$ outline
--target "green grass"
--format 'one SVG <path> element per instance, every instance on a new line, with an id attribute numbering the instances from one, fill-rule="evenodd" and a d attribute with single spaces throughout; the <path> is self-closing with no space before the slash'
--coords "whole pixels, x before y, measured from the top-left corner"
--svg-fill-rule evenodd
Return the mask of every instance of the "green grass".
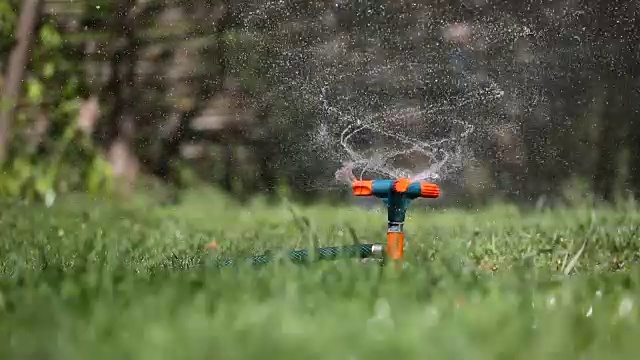
<path id="1" fill-rule="evenodd" d="M 216 259 L 276 248 L 310 247 L 315 238 L 320 245 L 351 243 L 350 226 L 362 241 L 384 241 L 385 214 L 351 207 L 318 206 L 303 208 L 286 205 L 271 208 L 260 201 L 243 208 L 215 194 L 197 192 L 188 197 L 184 205 L 169 209 L 138 202 L 122 206 L 75 197 L 50 207 L 7 204 L 0 206 L 0 359 L 410 359 L 634 359 L 640 354 L 638 305 L 640 211 L 632 205 L 615 209 L 564 209 L 523 214 L 513 207 L 497 206 L 480 211 L 424 210 L 416 203 L 405 226 L 408 238 L 407 267 L 401 271 L 351 260 L 301 266 L 279 263 L 256 269 L 245 267 L 217 269 Z M 203 247 L 214 239 L 221 246 L 214 254 Z"/>

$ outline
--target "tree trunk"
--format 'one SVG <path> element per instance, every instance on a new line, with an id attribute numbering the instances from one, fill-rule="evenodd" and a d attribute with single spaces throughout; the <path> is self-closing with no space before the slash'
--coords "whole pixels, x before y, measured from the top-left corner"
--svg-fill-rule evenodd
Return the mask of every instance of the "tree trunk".
<path id="1" fill-rule="evenodd" d="M 0 100 L 0 164 L 6 160 L 8 155 L 8 146 L 10 127 L 13 117 L 17 101 L 20 95 L 21 87 L 25 70 L 29 62 L 29 53 L 34 36 L 34 32 L 43 4 L 43 0 L 23 0 L 18 26 L 15 33 L 17 42 L 10 55 L 6 72 L 5 83 Z"/>
<path id="2" fill-rule="evenodd" d="M 525 158 L 525 172 L 522 195 L 525 202 L 534 202 L 548 190 L 548 174 L 547 169 L 548 165 L 547 150 L 548 124 L 544 123 L 540 123 L 540 120 L 534 116 L 526 116 L 521 128 Z"/>
<path id="3" fill-rule="evenodd" d="M 227 192 L 233 194 L 234 185 L 234 179 L 235 175 L 234 166 L 234 147 L 232 143 L 227 141 L 222 145 L 223 149 L 224 175 L 222 181 L 222 188 Z"/>
<path id="4" fill-rule="evenodd" d="M 629 169 L 629 187 L 635 199 L 640 201 L 640 119 L 638 119 L 636 113 L 636 119 L 632 122 L 632 126 L 629 135 L 629 148 L 630 154 L 628 167 Z"/>
<path id="5" fill-rule="evenodd" d="M 275 169 L 277 165 L 274 161 L 275 159 L 275 151 L 278 146 L 268 139 L 259 139 L 252 144 L 252 152 L 256 158 L 259 186 L 259 190 L 271 200 L 276 195 L 277 177 Z"/>
<path id="6" fill-rule="evenodd" d="M 603 107 L 602 115 L 599 121 L 601 127 L 599 135 L 598 148 L 599 154 L 594 175 L 594 194 L 602 200 L 611 203 L 614 199 L 615 182 L 618 176 L 619 170 L 617 162 L 620 152 L 620 144 L 623 139 L 621 134 L 622 122 L 619 115 L 620 99 L 620 89 L 614 79 L 607 86 L 605 97 L 605 103 Z"/>
<path id="7" fill-rule="evenodd" d="M 152 173 L 166 183 L 172 186 L 173 198 L 176 202 L 179 201 L 179 192 L 184 188 L 179 176 L 171 165 L 180 155 L 181 144 L 197 139 L 206 140 L 212 143 L 222 143 L 226 169 L 222 186 L 231 192 L 232 185 L 231 174 L 229 168 L 233 166 L 233 146 L 228 145 L 224 131 L 215 134 L 198 132 L 192 129 L 191 122 L 204 110 L 207 100 L 222 90 L 226 70 L 225 55 L 226 50 L 222 41 L 212 46 L 208 46 L 199 56 L 210 57 L 215 64 L 216 70 L 208 73 L 206 77 L 193 80 L 199 85 L 195 89 L 184 86 L 193 93 L 186 95 L 193 99 L 193 106 L 174 110 L 181 114 L 179 124 L 167 132 L 161 142 L 158 156 L 153 165 Z M 201 23 L 205 28 L 213 22 L 213 31 L 221 36 L 229 28 L 233 26 L 235 21 L 234 14 L 229 7 L 229 2 L 223 1 L 218 3 L 215 7 L 201 4 L 195 7 L 190 7 L 196 23 Z M 184 78 L 177 80 L 184 82 Z"/>
<path id="8" fill-rule="evenodd" d="M 640 94 L 636 92 L 631 94 L 630 104 L 630 108 L 628 112 L 629 120 L 629 129 L 627 137 L 629 154 L 628 172 L 629 174 L 629 187 L 635 199 L 640 201 Z M 630 93 L 634 90 L 630 89 Z"/>
<path id="9" fill-rule="evenodd" d="M 112 31 L 120 36 L 116 41 L 116 45 L 111 58 L 110 65 L 112 73 L 110 82 L 107 89 L 109 96 L 113 97 L 113 103 L 109 120 L 107 138 L 109 149 L 109 157 L 116 177 L 122 180 L 126 192 L 131 191 L 138 172 L 137 158 L 133 150 L 135 131 L 135 70 L 137 62 L 137 48 L 135 28 L 135 15 L 134 10 L 135 0 L 120 0 L 117 6 L 116 17 L 112 24 Z"/>

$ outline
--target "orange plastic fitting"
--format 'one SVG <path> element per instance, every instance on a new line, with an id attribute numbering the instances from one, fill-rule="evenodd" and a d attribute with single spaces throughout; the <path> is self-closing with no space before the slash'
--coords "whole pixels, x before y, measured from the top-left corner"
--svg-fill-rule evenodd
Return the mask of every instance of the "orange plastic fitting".
<path id="1" fill-rule="evenodd" d="M 425 182 L 421 182 L 421 189 L 420 196 L 426 198 L 438 198 L 440 195 L 440 190 L 438 186 L 438 185 L 431 183 Z"/>
<path id="2" fill-rule="evenodd" d="M 404 252 L 404 233 L 400 232 L 387 232 L 387 254 L 391 259 L 395 260 L 399 260 L 403 258 Z"/>
<path id="3" fill-rule="evenodd" d="M 394 185 L 394 191 L 400 193 L 405 193 L 408 189 L 411 182 L 409 179 L 405 178 L 400 178 L 395 181 L 393 187 Z"/>
<path id="4" fill-rule="evenodd" d="M 373 193 L 373 180 L 357 180 L 359 181 L 354 181 L 352 184 L 352 191 L 354 196 L 371 196 Z"/>

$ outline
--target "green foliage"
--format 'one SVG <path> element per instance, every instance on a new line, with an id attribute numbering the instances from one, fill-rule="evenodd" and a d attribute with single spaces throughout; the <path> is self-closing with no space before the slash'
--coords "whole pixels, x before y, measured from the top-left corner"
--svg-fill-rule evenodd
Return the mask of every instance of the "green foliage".
<path id="1" fill-rule="evenodd" d="M 396 272 L 390 266 L 381 273 L 375 263 L 348 261 L 301 266 L 277 263 L 261 268 L 217 269 L 215 260 L 266 250 L 309 247 L 315 237 L 320 245 L 351 243 L 349 228 L 363 241 L 384 240 L 385 215 L 360 209 L 319 206 L 294 209 L 268 206 L 259 202 L 240 208 L 214 192 L 192 192 L 184 204 L 174 209 L 156 208 L 150 202 L 125 207 L 89 201 L 83 197 L 61 200 L 51 208 L 4 204 L 0 212 L 0 228 L 6 239 L 0 245 L 0 358 L 110 359 L 114 358 L 159 359 L 198 358 L 324 359 L 453 358 L 476 359 L 531 359 L 634 358 L 638 352 L 638 273 L 635 268 L 640 252 L 636 239 L 640 226 L 640 212 L 634 207 L 619 211 L 578 208 L 523 214 L 511 207 L 499 206 L 483 211 L 412 211 L 406 225 L 409 242 L 407 268 Z M 203 245 L 214 240 L 220 244 L 217 254 L 206 251 Z"/>
<path id="2" fill-rule="evenodd" d="M 8 53 L 15 41 L 13 32 L 17 19 L 16 13 L 13 8 L 9 2 L 0 2 L 0 63 L 4 63 L 5 59 L 4 55 Z"/>
<path id="3" fill-rule="evenodd" d="M 24 94 L 16 115 L 16 120 L 12 127 L 13 134 L 10 145 L 11 158 L 4 165 L 4 170 L 0 176 L 0 192 L 2 196 L 17 197 L 28 200 L 42 200 L 49 204 L 55 199 L 57 193 L 73 190 L 86 190 L 96 195 L 110 190 L 110 176 L 108 167 L 91 141 L 79 131 L 77 121 L 81 100 L 86 94 L 83 83 L 84 77 L 80 66 L 82 59 L 73 47 L 66 45 L 62 36 L 54 20 L 43 20 L 31 51 L 33 55 L 25 81 Z M 24 144 L 29 142 L 29 130 L 34 128 L 39 116 L 44 117 L 48 128 L 36 148 L 25 148 Z"/>

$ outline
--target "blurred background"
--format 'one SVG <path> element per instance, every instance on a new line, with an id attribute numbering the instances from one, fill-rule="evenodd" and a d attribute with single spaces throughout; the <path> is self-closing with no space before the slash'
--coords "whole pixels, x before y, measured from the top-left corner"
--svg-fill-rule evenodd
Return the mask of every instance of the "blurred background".
<path id="1" fill-rule="evenodd" d="M 320 0 L 316 1 L 254 0 L 0 0 L 0 164 L 0 192 L 3 197 L 50 202 L 60 195 L 76 192 L 127 198 L 148 191 L 174 204 L 187 189 L 212 186 L 243 202 L 257 195 L 276 200 L 285 196 L 302 201 L 345 198 L 349 189 L 335 182 L 335 171 L 354 157 L 340 139 L 346 128 L 361 121 L 378 124 L 382 133 L 402 130 L 438 149 L 439 139 L 448 139 L 438 151 L 445 154 L 442 181 L 444 205 L 478 206 L 496 199 L 526 205 L 543 206 L 584 200 L 610 202 L 640 196 L 640 51 L 639 2 L 615 0 L 488 1 Z M 381 154 L 396 146 L 365 132 L 354 140 L 359 149 L 377 149 Z M 405 167 L 421 170 L 426 166 L 419 157 L 406 156 L 398 161 Z M 452 124 L 463 123 L 466 130 L 455 134 Z"/>

